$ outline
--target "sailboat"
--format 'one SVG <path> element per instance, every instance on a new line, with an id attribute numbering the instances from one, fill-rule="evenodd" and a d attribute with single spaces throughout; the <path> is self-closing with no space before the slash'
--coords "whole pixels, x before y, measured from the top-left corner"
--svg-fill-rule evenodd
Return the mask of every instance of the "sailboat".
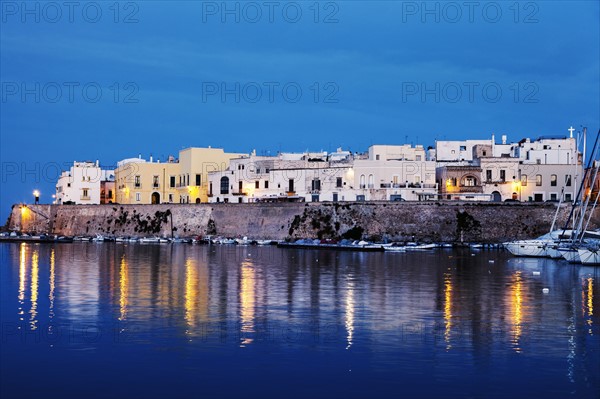
<path id="1" fill-rule="evenodd" d="M 582 198 L 583 190 L 586 178 L 591 166 L 592 161 L 596 156 L 598 148 L 598 141 L 600 137 L 600 131 L 599 129 L 590 159 L 568 218 L 564 228 L 558 230 L 554 230 L 555 225 L 563 198 L 564 190 L 564 185 L 561 192 L 560 199 L 549 233 L 535 239 L 506 242 L 502 244 L 510 253 L 516 256 L 543 257 L 548 257 L 558 259 L 563 257 L 571 259 L 575 262 L 577 257 L 574 251 L 566 249 L 571 247 L 575 242 L 586 242 L 584 238 L 595 240 L 600 240 L 600 233 L 587 231 L 584 235 L 583 222 L 590 197 L 587 200 L 584 207 L 581 207 L 581 212 L 573 229 L 566 229 L 570 221 L 575 220 L 574 215 L 577 208 L 580 204 L 579 198 Z M 596 168 L 595 179 L 599 168 Z"/>

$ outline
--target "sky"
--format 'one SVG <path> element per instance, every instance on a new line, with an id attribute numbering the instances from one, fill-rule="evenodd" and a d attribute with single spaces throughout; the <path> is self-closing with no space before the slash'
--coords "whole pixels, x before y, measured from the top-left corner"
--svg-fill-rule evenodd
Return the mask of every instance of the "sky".
<path id="1" fill-rule="evenodd" d="M 0 217 L 3 224 L 13 203 L 33 201 L 32 190 L 40 189 L 42 203 L 51 203 L 57 176 L 74 161 L 99 160 L 104 168 L 131 157 L 163 159 L 189 146 L 223 148 L 227 151 L 265 154 L 342 149 L 363 152 L 372 144 L 412 144 L 435 145 L 436 140 L 485 139 L 506 134 L 510 142 L 547 135 L 567 135 L 570 126 L 596 133 L 600 126 L 600 13 L 599 1 L 428 1 L 310 1 L 218 1 L 42 2 L 0 1 Z"/>

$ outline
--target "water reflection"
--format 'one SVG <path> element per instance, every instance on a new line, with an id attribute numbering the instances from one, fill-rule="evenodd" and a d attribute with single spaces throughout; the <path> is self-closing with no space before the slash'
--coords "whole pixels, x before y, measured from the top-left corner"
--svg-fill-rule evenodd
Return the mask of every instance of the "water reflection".
<path id="1" fill-rule="evenodd" d="M 120 321 L 124 321 L 127 316 L 127 312 L 129 292 L 129 274 L 127 262 L 124 253 L 121 258 L 119 273 L 119 312 L 120 310 L 119 319 Z"/>
<path id="2" fill-rule="evenodd" d="M 444 324 L 445 326 L 444 337 L 446 344 L 446 350 L 450 350 L 452 347 L 451 342 L 452 316 L 452 278 L 450 273 L 445 273 L 444 276 Z"/>
<path id="3" fill-rule="evenodd" d="M 15 322 L 18 327 L 40 334 L 52 329 L 45 326 L 88 325 L 101 330 L 108 343 L 86 342 L 76 349 L 114 348 L 113 329 L 124 342 L 151 343 L 172 353 L 184 352 L 192 358 L 208 348 L 241 352 L 298 353 L 323 353 L 348 360 L 361 354 L 380 368 L 409 374 L 425 364 L 435 363 L 451 378 L 463 378 L 454 372 L 465 365 L 483 365 L 487 370 L 507 368 L 499 359 L 526 359 L 529 364 L 556 376 L 557 383 L 579 384 L 583 381 L 598 381 L 598 311 L 593 312 L 598 289 L 596 269 L 584 269 L 558 262 L 508 259 L 504 253 L 481 251 L 476 258 L 459 252 L 422 254 L 356 254 L 246 247 L 103 245 L 23 245 L 3 246 L 1 290 L 9 299 L 0 304 L 4 322 Z M 71 349 L 70 340 L 57 340 L 54 349 Z M 542 287 L 550 287 L 550 294 L 542 294 Z M 56 330 L 56 338 L 68 336 Z"/>
<path id="4" fill-rule="evenodd" d="M 52 320 L 54 316 L 54 311 L 55 289 L 55 278 L 56 273 L 55 266 L 56 261 L 55 258 L 55 251 L 52 247 L 50 255 L 50 269 L 49 286 L 49 290 L 50 288 L 48 299 L 49 297 L 49 319 Z"/>
<path id="5" fill-rule="evenodd" d="M 520 342 L 522 332 L 523 312 L 523 286 L 522 271 L 514 271 L 513 280 L 510 291 L 510 316 L 512 327 L 511 331 L 512 335 L 512 344 L 513 348 L 517 353 L 521 353 L 522 349 Z"/>
<path id="6" fill-rule="evenodd" d="M 241 325 L 240 329 L 241 337 L 240 347 L 244 347 L 250 344 L 255 340 L 252 338 L 254 331 L 255 308 L 256 296 L 256 278 L 254 266 L 252 262 L 246 259 L 241 263 L 240 280 L 240 317 Z"/>
<path id="7" fill-rule="evenodd" d="M 23 322 L 24 306 L 25 292 L 26 282 L 27 252 L 26 254 L 27 246 L 24 242 L 20 244 L 19 269 L 19 278 L 18 301 L 18 308 L 19 320 Z"/>
<path id="8" fill-rule="evenodd" d="M 38 295 L 39 273 L 39 253 L 37 249 L 33 252 L 32 256 L 31 287 L 31 295 L 30 299 L 31 303 L 30 314 L 30 329 L 33 330 L 37 329 L 37 319 Z"/>
<path id="9" fill-rule="evenodd" d="M 347 341 L 346 349 L 350 349 L 353 344 L 354 330 L 354 315 L 355 311 L 354 292 L 355 287 L 354 286 L 353 276 L 352 275 L 348 277 L 346 300 L 345 320 L 345 324 L 347 335 L 346 339 Z"/>
<path id="10" fill-rule="evenodd" d="M 582 292 L 583 308 L 583 315 L 586 319 L 586 323 L 588 327 L 588 333 L 593 336 L 593 321 L 594 309 L 593 302 L 594 296 L 593 292 L 594 288 L 594 280 L 592 277 L 588 277 L 584 280 L 584 284 Z"/>

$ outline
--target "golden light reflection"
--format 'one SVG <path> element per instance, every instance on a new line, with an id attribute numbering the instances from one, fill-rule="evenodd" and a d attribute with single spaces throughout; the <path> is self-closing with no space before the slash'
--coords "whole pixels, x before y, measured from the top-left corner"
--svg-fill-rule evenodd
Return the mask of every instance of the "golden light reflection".
<path id="1" fill-rule="evenodd" d="M 26 274 L 26 244 L 21 242 L 20 248 L 20 252 L 19 275 L 19 283 L 18 300 L 20 305 L 19 310 L 19 314 L 23 313 L 22 309 L 22 305 L 24 301 L 25 296 Z"/>
<path id="2" fill-rule="evenodd" d="M 127 315 L 128 300 L 129 290 L 128 267 L 124 254 L 121 259 L 120 270 L 119 282 L 120 304 L 120 315 L 119 320 L 122 321 L 126 319 Z"/>
<path id="3" fill-rule="evenodd" d="M 512 341 L 514 349 L 517 353 L 520 353 L 522 349 L 520 346 L 520 340 L 522 333 L 523 310 L 522 275 L 521 271 L 516 271 L 514 277 L 514 282 L 511 289 L 511 311 L 512 309 L 511 320 L 513 325 L 512 332 L 513 336 Z"/>
<path id="4" fill-rule="evenodd" d="M 446 350 L 450 350 L 452 348 L 451 341 L 451 332 L 453 324 L 452 321 L 452 296 L 453 288 L 452 281 L 450 273 L 444 273 L 444 322 L 445 326 L 444 337 L 446 344 Z"/>
<path id="5" fill-rule="evenodd" d="M 49 285 L 50 283 L 49 300 L 49 317 L 51 320 L 54 316 L 54 311 L 55 289 L 55 251 L 53 247 L 50 254 L 50 278 Z"/>
<path id="6" fill-rule="evenodd" d="M 584 294 L 585 296 L 586 302 L 584 306 L 584 316 L 588 316 L 586 322 L 588 326 L 588 333 L 593 336 L 593 320 L 592 318 L 594 309 L 593 308 L 593 288 L 594 278 L 590 277 L 586 279 L 587 286 L 584 290 Z"/>
<path id="7" fill-rule="evenodd" d="M 348 284 L 346 300 L 345 326 L 347 333 L 347 344 L 346 349 L 348 350 L 353 345 L 354 327 L 355 314 L 354 285 L 354 281 L 350 280 L 349 279 Z"/>
<path id="8" fill-rule="evenodd" d="M 241 265 L 240 299 L 241 338 L 241 342 L 240 347 L 244 347 L 252 343 L 254 339 L 244 335 L 254 333 L 255 306 L 256 298 L 256 285 L 255 270 L 251 261 L 244 260 Z"/>
<path id="9" fill-rule="evenodd" d="M 39 254 L 37 250 L 35 250 L 32 256 L 31 286 L 31 297 L 30 320 L 30 328 L 33 330 L 37 329 L 37 314 L 38 296 L 39 274 Z"/>
<path id="10" fill-rule="evenodd" d="M 189 327 L 194 327 L 197 322 L 197 314 L 196 310 L 197 304 L 198 282 L 198 274 L 195 262 L 192 258 L 187 258 L 185 265 L 185 320 Z M 189 329 L 186 333 L 190 333 Z"/>

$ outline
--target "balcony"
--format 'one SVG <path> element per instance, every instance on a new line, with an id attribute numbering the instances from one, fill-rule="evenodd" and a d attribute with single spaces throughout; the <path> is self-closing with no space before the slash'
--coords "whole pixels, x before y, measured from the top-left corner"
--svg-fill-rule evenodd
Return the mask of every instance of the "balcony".
<path id="1" fill-rule="evenodd" d="M 138 189 L 142 188 L 142 187 L 141 183 L 135 183 L 134 186 L 134 188 Z"/>
<path id="2" fill-rule="evenodd" d="M 207 193 L 207 197 L 213 197 L 214 196 L 213 193 L 209 193 L 208 195 Z"/>
<path id="3" fill-rule="evenodd" d="M 246 196 L 247 194 L 247 192 L 242 190 L 243 191 L 232 192 L 232 195 L 237 196 Z"/>
<path id="4" fill-rule="evenodd" d="M 481 193 L 484 191 L 483 190 L 482 186 L 460 186 L 459 188 L 459 192 L 462 193 Z"/>
<path id="5" fill-rule="evenodd" d="M 84 201 L 88 201 L 92 199 L 91 198 L 88 194 L 88 196 L 82 196 L 84 195 L 80 196 L 80 200 Z"/>
<path id="6" fill-rule="evenodd" d="M 296 192 L 294 191 L 288 191 L 286 192 L 287 196 L 295 196 L 296 194 Z"/>

